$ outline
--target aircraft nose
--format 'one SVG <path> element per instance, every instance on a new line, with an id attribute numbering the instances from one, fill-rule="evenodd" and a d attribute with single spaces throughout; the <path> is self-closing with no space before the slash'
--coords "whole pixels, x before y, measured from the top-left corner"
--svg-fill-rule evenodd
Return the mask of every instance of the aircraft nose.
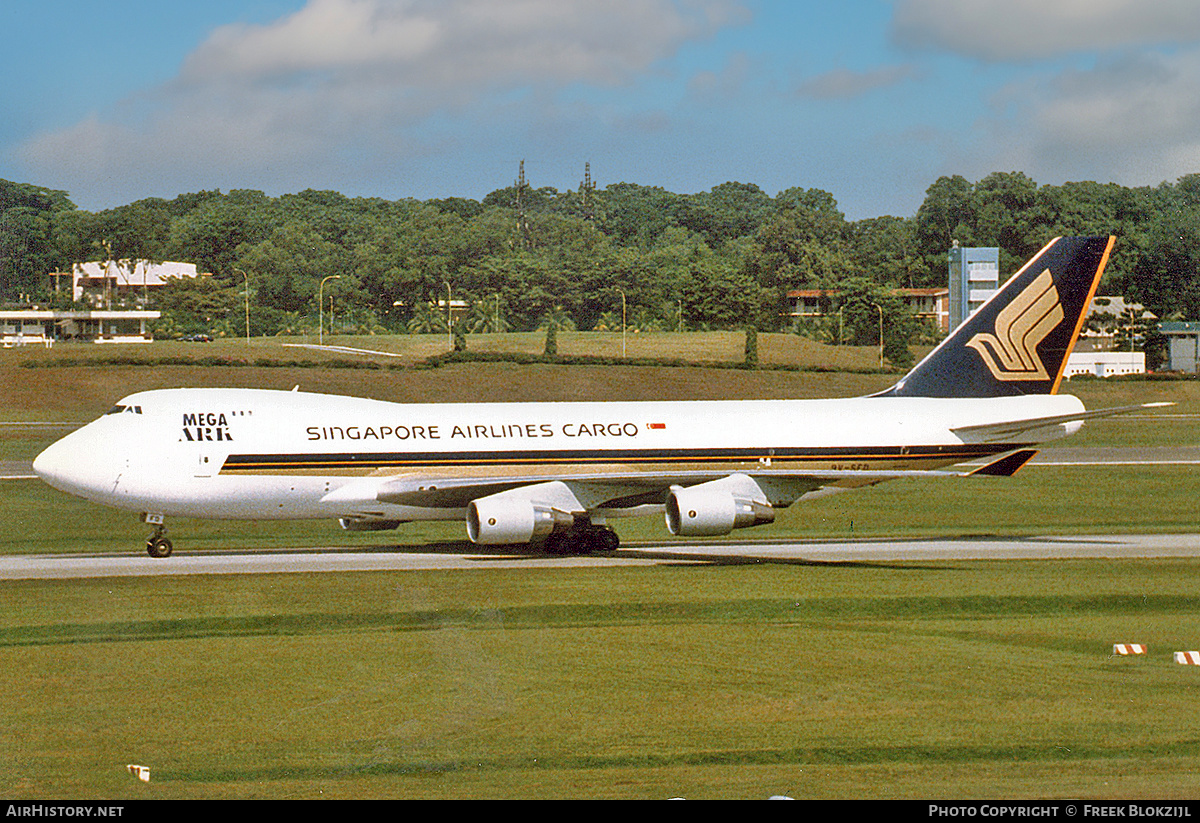
<path id="1" fill-rule="evenodd" d="M 114 479 L 104 452 L 95 448 L 95 437 L 81 429 L 50 445 L 33 460 L 33 468 L 36 474 L 49 485 L 59 490 L 91 499 L 96 495 L 111 491 Z"/>
<path id="2" fill-rule="evenodd" d="M 34 460 L 32 466 L 34 471 L 43 481 L 59 489 L 69 477 L 70 456 L 69 449 L 64 447 L 64 441 L 59 441 L 44 449 Z"/>

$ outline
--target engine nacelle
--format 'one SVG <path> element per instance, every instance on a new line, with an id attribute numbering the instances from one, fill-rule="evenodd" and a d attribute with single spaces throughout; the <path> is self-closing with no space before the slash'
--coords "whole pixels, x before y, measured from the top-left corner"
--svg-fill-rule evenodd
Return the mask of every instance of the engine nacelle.
<path id="1" fill-rule="evenodd" d="M 710 536 L 725 535 L 738 528 L 750 527 L 773 522 L 776 515 L 766 495 L 756 482 L 746 475 L 732 475 L 728 477 L 690 487 L 673 486 L 667 498 L 665 509 L 666 524 L 671 534 L 679 536 Z"/>
<path id="2" fill-rule="evenodd" d="M 473 543 L 489 545 L 534 543 L 544 539 L 557 530 L 570 529 L 574 523 L 574 517 L 549 505 L 518 496 L 499 494 L 471 501 L 467 514 L 467 527 L 469 538 Z"/>

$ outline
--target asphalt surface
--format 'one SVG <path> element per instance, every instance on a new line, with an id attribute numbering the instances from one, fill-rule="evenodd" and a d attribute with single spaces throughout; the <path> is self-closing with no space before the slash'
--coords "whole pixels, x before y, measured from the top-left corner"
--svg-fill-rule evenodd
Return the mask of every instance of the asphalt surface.
<path id="1" fill-rule="evenodd" d="M 243 552 L 181 552 L 160 560 L 138 553 L 83 555 L 25 555 L 0 557 L 0 579 L 49 579 L 206 574 L 241 574 L 488 569 L 527 569 L 695 564 L 724 565 L 762 564 L 803 565 L 1017 559 L 1115 558 L 1200 558 L 1200 534 L 1175 535 L 1115 535 L 909 540 L 806 541 L 786 543 L 757 542 L 637 544 L 613 553 L 584 557 L 561 557 L 504 548 L 492 550 L 464 543 L 399 550 L 394 548 L 365 549 L 361 548 L 286 549 Z"/>
<path id="2" fill-rule="evenodd" d="M 1200 464 L 1200 446 L 1168 446 L 1164 447 L 1058 447 L 1042 449 L 1027 466 L 1145 465 L 1189 465 Z"/>

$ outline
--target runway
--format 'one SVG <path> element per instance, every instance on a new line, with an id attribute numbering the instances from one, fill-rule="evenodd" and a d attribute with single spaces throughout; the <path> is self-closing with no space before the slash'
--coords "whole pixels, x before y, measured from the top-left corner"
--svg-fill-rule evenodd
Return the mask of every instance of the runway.
<path id="1" fill-rule="evenodd" d="M 384 547 L 376 549 L 351 548 L 289 549 L 236 552 L 182 552 L 161 560 L 139 553 L 91 555 L 19 555 L 0 557 L 0 579 L 57 579 L 212 574 L 250 574 L 560 568 L 673 565 L 734 565 L 757 564 L 802 565 L 965 561 L 969 560 L 1189 558 L 1200 557 L 1200 535 L 1140 535 L 1081 535 L 905 540 L 869 539 L 849 541 L 751 542 L 633 544 L 614 553 L 582 557 L 549 556 L 535 551 L 521 552 L 504 547 L 490 551 L 467 543 L 400 549 Z"/>

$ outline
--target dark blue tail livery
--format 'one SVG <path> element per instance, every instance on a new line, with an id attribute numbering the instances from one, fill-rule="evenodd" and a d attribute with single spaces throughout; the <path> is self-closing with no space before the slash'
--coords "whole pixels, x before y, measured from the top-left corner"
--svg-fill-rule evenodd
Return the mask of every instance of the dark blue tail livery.
<path id="1" fill-rule="evenodd" d="M 899 382 L 879 396 L 928 397 L 990 397 L 1056 393 L 1069 355 L 1074 346 L 1116 238 L 1112 237 L 1059 237 L 1049 243 L 985 303 Z"/>

